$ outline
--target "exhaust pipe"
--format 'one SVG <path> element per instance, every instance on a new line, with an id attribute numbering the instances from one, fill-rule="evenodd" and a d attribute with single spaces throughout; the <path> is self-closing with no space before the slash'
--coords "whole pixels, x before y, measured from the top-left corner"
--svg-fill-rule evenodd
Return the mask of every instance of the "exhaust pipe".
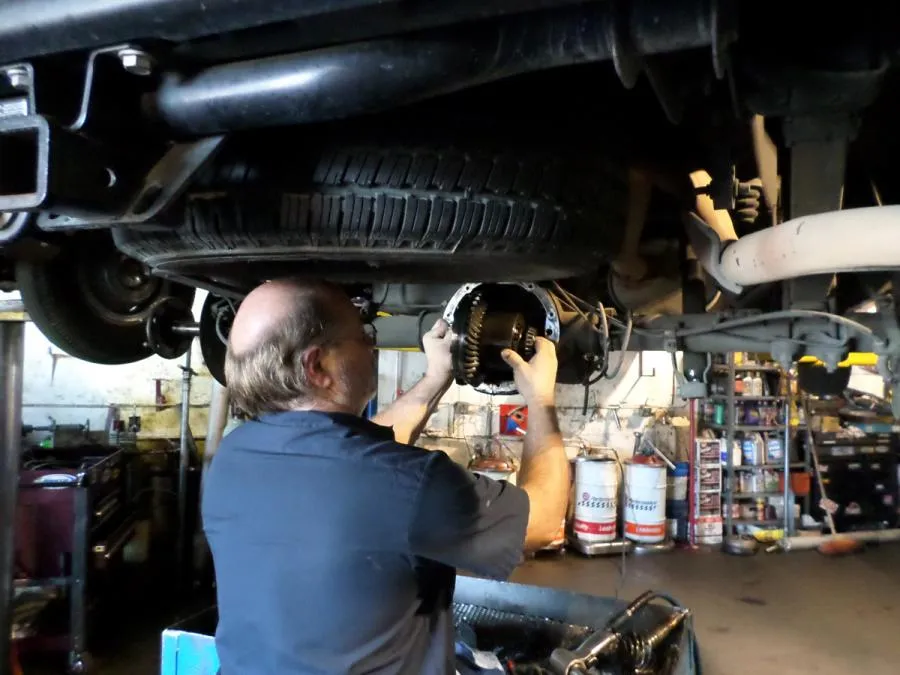
<path id="1" fill-rule="evenodd" d="M 722 271 L 726 276 L 742 286 L 758 284 L 823 273 L 873 271 L 900 268 L 900 205 L 850 209 L 800 217 L 790 221 L 746 235 L 725 248 L 721 260 Z"/>
<path id="2" fill-rule="evenodd" d="M 750 286 L 817 274 L 859 272 L 900 269 L 900 206 L 892 205 L 841 210 L 800 217 L 744 236 L 736 241 L 725 239 L 706 222 L 693 214 L 688 214 L 686 224 L 690 241 L 706 271 L 725 289 L 737 293 Z"/>
<path id="3" fill-rule="evenodd" d="M 641 56 L 710 46 L 725 19 L 709 0 L 674 3 L 664 0 L 636 0 L 625 7 L 613 2 L 595 3 L 558 10 L 535 12 L 501 20 L 317 50 L 221 65 L 190 75 L 167 73 L 151 104 L 158 116 L 173 129 L 187 134 L 210 135 L 242 129 L 319 122 L 377 112 L 508 77 L 568 65 L 613 60 L 620 78 L 630 87 L 641 71 Z"/>

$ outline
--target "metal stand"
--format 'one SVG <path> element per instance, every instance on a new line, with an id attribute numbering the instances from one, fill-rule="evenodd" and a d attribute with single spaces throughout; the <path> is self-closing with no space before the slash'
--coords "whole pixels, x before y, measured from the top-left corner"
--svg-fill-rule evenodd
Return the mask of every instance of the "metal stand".
<path id="1" fill-rule="evenodd" d="M 589 543 L 580 541 L 575 536 L 569 536 L 566 546 L 587 557 L 602 556 L 610 556 L 631 553 L 634 548 L 634 543 L 627 539 L 620 539 L 608 542 L 601 542 Z"/>
<path id="2" fill-rule="evenodd" d="M 24 321 L 20 320 L 0 320 L 0 675 L 9 675 L 11 669 L 10 658 L 10 642 L 12 615 L 15 522 L 21 441 L 22 373 L 24 358 Z"/>
<path id="3" fill-rule="evenodd" d="M 672 552 L 675 548 L 675 542 L 667 537 L 664 541 L 656 543 L 634 543 L 634 553 L 637 555 Z"/>
<path id="4" fill-rule="evenodd" d="M 200 481 L 199 498 L 202 498 L 207 472 L 222 440 L 229 418 L 230 405 L 228 389 L 217 381 L 212 378 L 207 432 L 205 441 Z M 212 564 L 210 552 L 206 541 L 202 526 L 202 519 L 198 518 L 194 531 L 194 539 L 199 545 L 193 547 L 194 556 L 193 563 L 194 579 L 212 578 Z"/>
<path id="5" fill-rule="evenodd" d="M 225 428 L 228 422 L 229 416 L 230 402 L 227 388 L 213 379 L 210 399 L 208 425 L 204 448 L 204 472 L 209 465 L 223 437 Z"/>
<path id="6" fill-rule="evenodd" d="M 190 406 L 191 380 L 194 373 L 191 367 L 191 349 L 187 350 L 182 368 L 181 408 L 180 429 L 179 464 L 177 491 L 178 518 L 176 552 L 176 572 L 179 588 L 185 588 L 190 577 L 191 558 L 190 553 L 191 544 L 187 524 L 188 492 L 188 478 L 192 440 L 190 429 Z"/>

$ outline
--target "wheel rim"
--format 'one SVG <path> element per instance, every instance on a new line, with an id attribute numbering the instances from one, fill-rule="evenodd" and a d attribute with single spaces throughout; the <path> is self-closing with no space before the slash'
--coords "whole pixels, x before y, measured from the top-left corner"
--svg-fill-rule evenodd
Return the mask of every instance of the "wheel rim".
<path id="1" fill-rule="evenodd" d="M 120 325 L 129 325 L 143 322 L 151 310 L 155 301 L 159 296 L 164 281 L 150 275 L 149 269 L 140 262 L 113 250 L 103 252 L 99 259 L 84 255 L 78 256 L 76 276 L 79 290 L 86 302 L 96 314 L 109 323 Z"/>

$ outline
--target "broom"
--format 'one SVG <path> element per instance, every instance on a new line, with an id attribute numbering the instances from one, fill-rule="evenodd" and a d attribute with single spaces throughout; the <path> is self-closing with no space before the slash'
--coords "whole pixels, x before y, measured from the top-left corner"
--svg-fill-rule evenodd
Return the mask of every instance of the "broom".
<path id="1" fill-rule="evenodd" d="M 820 494 L 819 506 L 824 510 L 826 522 L 831 532 L 831 537 L 818 546 L 817 550 L 823 555 L 834 556 L 846 555 L 860 550 L 864 543 L 837 533 L 832 514 L 836 508 L 836 504 L 827 497 L 821 470 L 816 446 L 810 426 L 811 417 L 809 411 L 808 396 L 803 396 L 803 402 L 804 413 L 806 424 L 806 434 L 808 450 L 812 458 L 815 475 Z M 785 508 L 789 507 L 786 503 Z"/>

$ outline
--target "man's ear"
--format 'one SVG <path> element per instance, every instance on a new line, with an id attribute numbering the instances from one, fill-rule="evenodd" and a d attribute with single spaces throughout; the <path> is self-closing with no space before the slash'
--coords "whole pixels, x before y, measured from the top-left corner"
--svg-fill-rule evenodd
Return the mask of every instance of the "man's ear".
<path id="1" fill-rule="evenodd" d="M 307 382 L 312 386 L 318 388 L 326 389 L 330 388 L 333 382 L 333 378 L 324 365 L 324 350 L 318 346 L 314 346 L 306 349 L 301 356 L 301 362 Z"/>

